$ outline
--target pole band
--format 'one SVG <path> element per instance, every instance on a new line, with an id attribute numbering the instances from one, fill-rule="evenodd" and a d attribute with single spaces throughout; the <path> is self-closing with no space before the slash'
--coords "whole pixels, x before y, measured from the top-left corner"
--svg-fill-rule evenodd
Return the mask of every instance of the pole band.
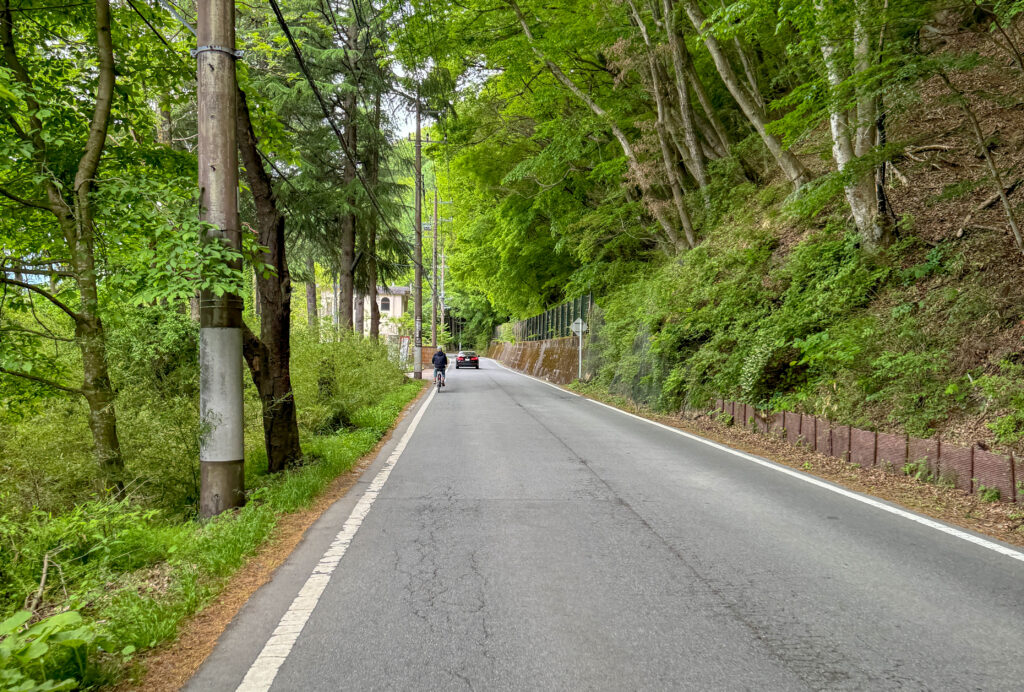
<path id="1" fill-rule="evenodd" d="M 193 58 L 204 52 L 210 52 L 210 51 L 223 53 L 229 56 L 233 59 L 239 59 L 243 57 L 245 51 L 237 51 L 223 46 L 213 45 L 204 45 L 190 50 L 190 54 Z"/>

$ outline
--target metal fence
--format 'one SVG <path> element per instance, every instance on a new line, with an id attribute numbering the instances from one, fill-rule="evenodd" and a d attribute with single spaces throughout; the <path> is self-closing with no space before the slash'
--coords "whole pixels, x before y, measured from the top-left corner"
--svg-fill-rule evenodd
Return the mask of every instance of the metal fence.
<path id="1" fill-rule="evenodd" d="M 587 322 L 593 307 L 592 295 L 588 294 L 571 300 L 528 319 L 506 325 L 498 330 L 498 334 L 505 335 L 511 326 L 512 335 L 516 341 L 535 341 L 554 338 L 572 336 L 571 326 L 578 317 Z"/>

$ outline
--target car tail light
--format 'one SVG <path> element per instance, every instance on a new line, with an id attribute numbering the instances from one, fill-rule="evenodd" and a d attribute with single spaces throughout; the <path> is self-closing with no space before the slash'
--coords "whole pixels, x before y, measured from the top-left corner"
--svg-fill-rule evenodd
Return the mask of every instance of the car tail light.
<path id="1" fill-rule="evenodd" d="M 479 359 L 476 357 L 471 357 L 471 360 L 476 361 Z"/>

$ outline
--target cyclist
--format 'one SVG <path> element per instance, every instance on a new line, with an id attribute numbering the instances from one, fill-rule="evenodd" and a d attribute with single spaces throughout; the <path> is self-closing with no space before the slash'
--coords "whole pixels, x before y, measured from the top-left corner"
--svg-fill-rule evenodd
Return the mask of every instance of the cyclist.
<path id="1" fill-rule="evenodd" d="M 446 355 L 440 347 L 433 356 L 432 361 L 434 368 L 434 374 L 435 380 L 440 374 L 441 380 L 441 385 L 446 387 L 445 380 L 445 371 L 448 364 L 448 360 Z"/>

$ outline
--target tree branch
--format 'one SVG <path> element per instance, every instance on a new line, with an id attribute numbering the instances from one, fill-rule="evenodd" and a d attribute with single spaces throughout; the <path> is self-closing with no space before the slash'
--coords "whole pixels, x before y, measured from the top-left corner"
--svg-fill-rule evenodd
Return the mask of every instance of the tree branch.
<path id="1" fill-rule="evenodd" d="M 80 318 L 79 314 L 74 311 L 61 301 L 46 291 L 32 284 L 8 278 L 4 276 L 0 276 L 0 284 L 12 285 L 22 287 L 34 292 L 44 297 L 71 317 L 77 323 Z"/>
<path id="2" fill-rule="evenodd" d="M 78 388 L 68 387 L 44 378 L 0 367 L 0 373 L 32 381 L 67 392 L 84 396 L 84 391 Z"/>
<path id="3" fill-rule="evenodd" d="M 88 192 L 89 186 L 96 173 L 106 140 L 115 81 L 115 72 L 111 34 L 111 21 L 109 0 L 95 0 L 96 12 L 97 56 L 99 64 L 99 76 L 93 115 L 83 155 L 79 162 L 74 185 L 76 193 Z"/>
<path id="4" fill-rule="evenodd" d="M 53 334 L 24 328 L 19 328 L 15 329 L 9 328 L 0 328 L 0 333 L 21 333 L 57 341 L 73 343 L 76 339 L 65 337 L 60 337 Z"/>
<path id="5" fill-rule="evenodd" d="M 32 84 L 28 74 L 17 55 L 14 42 L 14 23 L 9 0 L 5 0 L 0 17 L 0 41 L 2 45 L 4 61 L 14 74 L 15 78 L 30 90 L 26 100 L 31 111 L 38 111 L 39 104 L 32 93 Z M 19 136 L 27 137 L 35 146 L 37 157 L 46 147 L 40 135 L 42 124 L 37 116 L 33 115 L 29 117 L 32 134 L 29 135 L 22 130 Z M 16 131 L 21 130 L 14 119 L 9 119 L 16 124 Z"/>

